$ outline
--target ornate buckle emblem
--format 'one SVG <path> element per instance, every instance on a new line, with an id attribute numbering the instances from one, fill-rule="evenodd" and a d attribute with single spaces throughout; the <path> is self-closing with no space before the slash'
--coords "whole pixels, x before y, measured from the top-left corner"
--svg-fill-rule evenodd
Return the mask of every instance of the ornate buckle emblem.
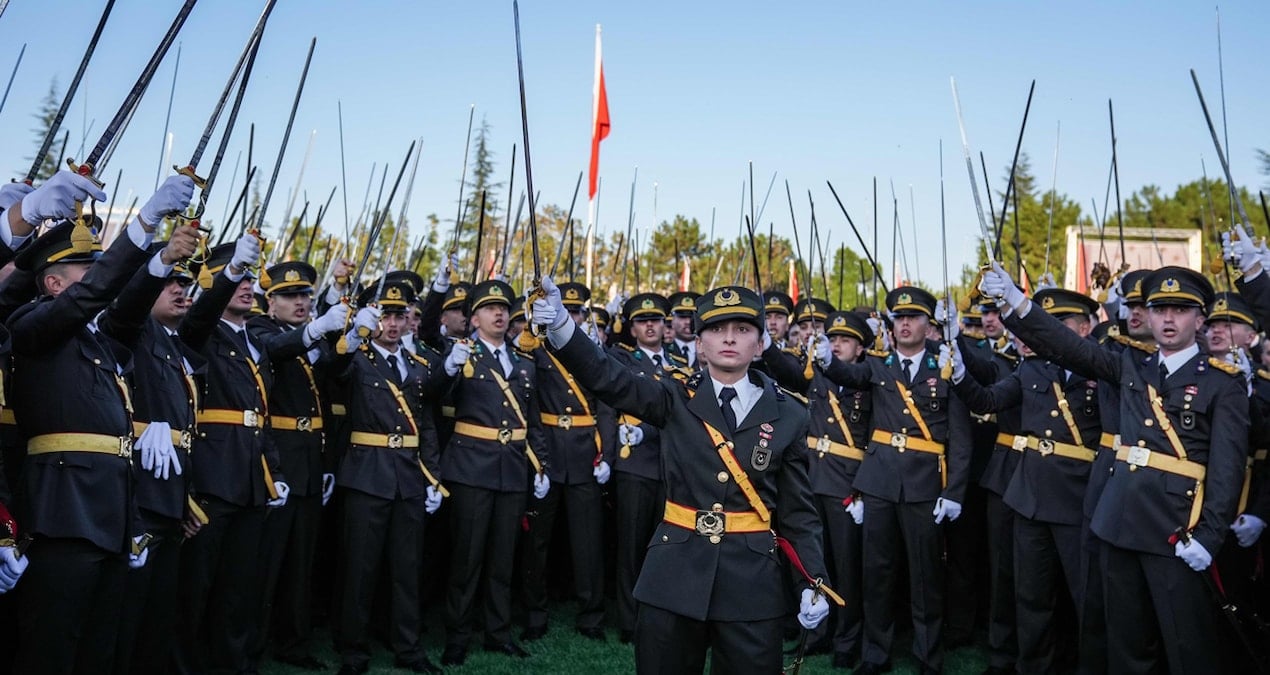
<path id="1" fill-rule="evenodd" d="M 259 417 L 255 410 L 243 410 L 243 426 L 255 428 L 259 426 Z"/>
<path id="2" fill-rule="evenodd" d="M 1026 449 L 1027 445 L 1027 439 L 1025 436 L 1017 435 L 1013 437 L 1011 448 L 1016 451 L 1022 451 Z"/>
<path id="3" fill-rule="evenodd" d="M 564 415 L 558 415 L 558 425 L 561 429 L 568 430 L 573 426 L 573 420 L 571 415 L 566 414 Z"/>
<path id="4" fill-rule="evenodd" d="M 391 449 L 401 449 L 404 445 L 404 439 L 402 434 L 398 433 L 387 434 L 388 447 Z"/>
<path id="5" fill-rule="evenodd" d="M 1137 446 L 1131 446 L 1128 450 L 1126 461 L 1129 465 L 1140 467 L 1146 467 L 1149 463 L 1150 451 L 1143 447 Z"/>
<path id="6" fill-rule="evenodd" d="M 296 420 L 296 430 L 304 432 L 308 432 L 312 430 L 312 421 L 310 417 L 298 417 Z"/>
<path id="7" fill-rule="evenodd" d="M 695 532 L 701 536 L 717 537 L 721 535 L 725 532 L 725 523 L 726 517 L 722 512 L 706 511 L 702 510 L 697 512 L 695 526 Z"/>
<path id="8" fill-rule="evenodd" d="M 121 458 L 131 458 L 133 445 L 133 438 L 129 436 L 119 437 L 119 448 L 118 453 Z"/>
<path id="9" fill-rule="evenodd" d="M 891 433 L 890 445 L 896 448 L 902 452 L 907 444 L 907 434 L 896 432 Z"/>
<path id="10" fill-rule="evenodd" d="M 192 433 L 188 430 L 184 430 L 180 432 L 179 441 L 179 447 L 187 450 L 192 447 Z"/>
<path id="11" fill-rule="evenodd" d="M 512 437 L 512 430 L 505 428 L 503 428 L 498 431 L 498 441 L 502 444 L 506 445 L 511 441 Z"/>
<path id="12" fill-rule="evenodd" d="M 825 437 L 820 437 L 822 438 L 817 439 L 816 450 L 821 453 L 826 453 L 830 451 L 831 447 L 831 442 L 829 438 Z"/>
<path id="13" fill-rule="evenodd" d="M 1055 448 L 1054 443 L 1051 439 L 1040 439 L 1038 443 L 1038 451 L 1043 456 L 1048 456 L 1054 453 Z"/>

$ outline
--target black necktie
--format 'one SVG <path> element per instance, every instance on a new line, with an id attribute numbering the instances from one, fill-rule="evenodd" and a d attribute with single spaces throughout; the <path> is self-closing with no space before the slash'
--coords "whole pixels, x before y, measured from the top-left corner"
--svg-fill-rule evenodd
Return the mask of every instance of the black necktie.
<path id="1" fill-rule="evenodd" d="M 729 431 L 734 432 L 737 426 L 737 420 L 735 411 L 730 403 L 737 398 L 737 393 L 733 387 L 723 387 L 719 394 L 719 398 L 721 402 L 721 410 Z"/>
<path id="2" fill-rule="evenodd" d="M 505 376 L 507 371 L 502 360 L 502 356 L 501 349 L 496 349 L 493 351 L 493 355 L 498 365 L 498 369 L 500 373 Z"/>
<path id="3" fill-rule="evenodd" d="M 1163 388 L 1166 384 L 1167 378 L 1169 374 L 1169 371 L 1162 359 L 1159 364 L 1160 382 Z"/>
<path id="4" fill-rule="evenodd" d="M 911 383 L 913 377 L 913 373 L 911 369 L 912 364 L 912 360 L 907 358 L 900 361 L 905 374 L 905 378 L 907 383 Z"/>
<path id="5" fill-rule="evenodd" d="M 391 376 L 394 383 L 401 384 L 402 380 L 400 371 L 398 367 L 398 360 L 396 355 L 392 354 L 388 354 L 386 357 L 386 362 L 391 370 Z"/>
<path id="6" fill-rule="evenodd" d="M 662 359 L 660 354 L 654 354 L 652 357 L 654 363 L 657 368 L 661 368 L 663 366 Z"/>

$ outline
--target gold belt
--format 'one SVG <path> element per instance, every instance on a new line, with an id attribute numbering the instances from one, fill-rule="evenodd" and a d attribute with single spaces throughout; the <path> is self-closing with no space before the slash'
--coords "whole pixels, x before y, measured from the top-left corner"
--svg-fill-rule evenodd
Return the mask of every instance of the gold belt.
<path id="1" fill-rule="evenodd" d="M 269 416 L 270 426 L 274 429 L 306 432 L 323 430 L 323 417 L 289 417 L 274 415 Z"/>
<path id="2" fill-rule="evenodd" d="M 547 413 L 541 413 L 541 420 L 544 425 L 568 430 L 574 427 L 593 427 L 597 424 L 595 417 L 590 415 L 578 415 L 566 414 L 558 415 Z"/>
<path id="3" fill-rule="evenodd" d="M 693 531 L 699 535 L 709 537 L 712 542 L 718 544 L 723 533 L 765 532 L 771 529 L 770 525 L 762 520 L 755 511 L 733 512 L 723 512 L 720 504 L 715 504 L 713 510 L 697 510 L 667 500 L 665 504 L 664 521 L 670 524 Z"/>
<path id="4" fill-rule="evenodd" d="M 347 414 L 347 409 L 345 404 L 339 403 L 332 403 L 330 406 L 330 411 L 332 415 L 339 416 L 343 416 Z"/>
<path id="5" fill-rule="evenodd" d="M 1142 467 L 1150 467 L 1164 472 L 1186 477 L 1202 482 L 1206 474 L 1206 466 L 1201 464 L 1158 452 L 1152 451 L 1144 447 L 1136 446 L 1121 446 L 1116 453 L 1116 459 L 1127 463 L 1132 471 Z"/>
<path id="6" fill-rule="evenodd" d="M 901 453 L 908 449 L 934 454 L 943 455 L 944 451 L 944 445 L 929 440 L 911 436 L 905 433 L 893 432 L 875 428 L 871 437 L 874 442 L 894 447 Z"/>
<path id="7" fill-rule="evenodd" d="M 0 425 L 5 425 L 16 426 L 16 419 L 13 410 L 10 408 L 0 409 Z"/>
<path id="8" fill-rule="evenodd" d="M 455 425 L 454 432 L 461 435 L 482 440 L 495 440 L 505 444 L 515 441 L 523 441 L 526 437 L 526 430 L 522 428 L 513 429 L 507 428 L 494 428 L 481 426 L 466 422 L 458 421 Z"/>
<path id="9" fill-rule="evenodd" d="M 392 449 L 411 449 L 419 447 L 419 435 L 388 434 L 354 431 L 350 435 L 350 443 L 356 445 Z"/>
<path id="10" fill-rule="evenodd" d="M 179 430 L 174 428 L 170 430 L 172 443 L 175 447 L 189 450 L 192 445 L 192 433 L 188 430 Z M 141 422 L 133 421 L 133 437 L 138 439 L 149 425 L 147 422 Z"/>
<path id="11" fill-rule="evenodd" d="M 1099 449 L 1119 450 L 1120 442 L 1119 434 L 1113 434 L 1105 432 L 1100 434 Z"/>
<path id="12" fill-rule="evenodd" d="M 998 434 L 997 443 L 1019 452 L 1029 449 L 1036 451 L 1043 456 L 1055 455 L 1087 462 L 1093 462 L 1096 452 L 1083 446 L 1046 439 L 1040 439 L 1034 436 Z"/>
<path id="13" fill-rule="evenodd" d="M 266 416 L 254 410 L 208 409 L 197 412 L 196 419 L 199 424 L 215 424 L 241 426 L 260 429 L 265 426 Z"/>
<path id="14" fill-rule="evenodd" d="M 86 452 L 111 455 L 130 459 L 134 440 L 129 436 L 119 437 L 101 434 L 85 433 L 53 433 L 33 437 L 27 441 L 27 455 L 35 455 L 59 452 Z"/>
<path id="15" fill-rule="evenodd" d="M 848 445 L 843 443 L 833 441 L 826 437 L 820 437 L 808 436 L 807 441 L 808 447 L 820 453 L 827 453 L 836 456 L 859 461 L 864 461 L 864 452 L 860 449 Z"/>

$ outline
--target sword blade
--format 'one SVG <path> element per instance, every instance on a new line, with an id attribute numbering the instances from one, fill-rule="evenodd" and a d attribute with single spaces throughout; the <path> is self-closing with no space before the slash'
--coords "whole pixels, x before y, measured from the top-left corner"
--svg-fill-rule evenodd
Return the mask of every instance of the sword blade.
<path id="1" fill-rule="evenodd" d="M 950 77 L 950 81 L 956 114 L 963 148 L 963 152 L 975 206 L 976 214 L 980 224 L 984 250 L 988 261 L 992 262 L 993 258 L 992 244 L 995 238 L 992 231 L 989 227 L 984 213 L 975 175 L 971 153 L 961 108 L 955 77 Z"/>

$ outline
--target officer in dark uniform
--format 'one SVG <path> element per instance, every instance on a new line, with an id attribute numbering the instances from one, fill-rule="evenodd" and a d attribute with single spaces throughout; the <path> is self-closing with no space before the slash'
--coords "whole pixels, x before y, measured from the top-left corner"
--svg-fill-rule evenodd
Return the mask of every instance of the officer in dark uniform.
<path id="1" fill-rule="evenodd" d="M 1066 371 L 1060 366 L 1031 356 L 1024 346 L 1024 359 L 1011 376 L 985 388 L 966 375 L 959 353 L 953 356 L 955 391 L 973 412 L 983 414 L 1017 406 L 1022 411 L 1022 432 L 1014 437 L 1011 447 L 1021 457 L 1004 494 L 1004 502 L 1017 514 L 1014 520 L 1014 549 L 1019 657 L 1018 672 L 1049 672 L 1055 669 L 1057 635 L 1063 632 L 1056 623 L 1055 608 L 1062 577 L 1076 607 L 1082 606 L 1080 546 L 1084 491 L 1100 437 L 1097 381 Z M 1098 302 L 1087 296 L 1056 287 L 1037 291 L 1032 300 L 1082 338 L 1089 338 Z"/>
<path id="2" fill-rule="evenodd" d="M 336 483 L 344 491 L 343 546 L 346 563 L 338 635 L 342 675 L 367 672 L 369 664 L 369 628 L 373 600 L 382 560 L 386 559 L 390 601 L 389 640 L 399 668 L 426 673 L 441 672 L 428 658 L 422 648 L 418 566 L 423 548 L 424 516 L 439 509 L 445 490 L 438 480 L 438 450 L 432 406 L 427 402 L 434 374 L 408 354 L 399 343 L 406 326 L 406 312 L 414 297 L 413 287 L 403 281 L 384 282 L 381 296 L 378 283 L 371 283 L 358 299 L 359 310 L 353 331 L 345 339 L 351 343 L 349 353 L 342 357 L 339 378 L 347 392 L 351 430 L 350 445 L 339 466 Z M 359 328 L 371 333 L 368 344 L 357 345 Z"/>
<path id="3" fill-rule="evenodd" d="M 598 402 L 578 384 L 576 377 L 549 352 L 541 347 L 533 352 L 537 371 L 538 403 L 543 427 L 553 461 L 546 475 L 556 488 L 534 504 L 528 515 L 529 531 L 522 550 L 523 589 L 527 611 L 526 627 L 521 640 L 535 640 L 546 634 L 548 627 L 547 590 L 548 552 L 557 518 L 563 508 L 567 521 L 574 590 L 579 606 L 574 628 L 587 639 L 604 641 L 603 621 L 604 617 L 603 520 L 602 486 L 608 482 L 615 457 L 616 429 L 612 408 Z M 560 284 L 565 306 L 577 324 L 589 331 L 584 309 L 590 301 L 590 290 L 579 282 Z"/>
<path id="4" fill-rule="evenodd" d="M 661 456 L 662 439 L 660 429 L 631 414 L 620 414 L 618 418 L 618 453 L 614 468 L 616 492 L 617 584 L 618 625 L 621 642 L 628 643 L 634 639 L 638 606 L 633 593 L 653 532 L 662 518 L 665 500 L 662 483 Z M 670 376 L 671 370 L 688 367 L 682 357 L 662 347 L 663 322 L 669 311 L 669 301 L 656 293 L 641 293 L 627 300 L 622 311 L 630 340 L 619 343 L 609 349 L 609 354 L 641 377 L 656 379 Z"/>
<path id="5" fill-rule="evenodd" d="M 508 329 L 506 339 L 514 343 L 526 326 L 527 322 L 524 310 L 524 296 L 518 296 L 511 305 Z"/>
<path id="6" fill-rule="evenodd" d="M 117 613 L 126 600 L 123 594 L 128 565 L 144 565 L 146 551 L 133 546 L 142 543 L 132 485 L 132 404 L 127 380 L 132 355 L 127 346 L 100 332 L 95 320 L 141 267 L 157 277 L 165 277 L 172 264 L 194 252 L 191 238 L 179 237 L 158 256 L 148 250 L 154 231 L 163 218 L 189 205 L 194 183 L 183 176 L 168 179 L 105 254 L 87 226 L 79 221 L 61 221 L 35 240 L 16 259 L 17 268 L 34 272 L 41 298 L 16 310 L 8 320 L 14 362 L 12 402 L 17 422 L 28 441 L 16 516 L 34 538 L 25 556 L 31 565 L 19 589 L 20 639 L 14 673 L 111 673 L 117 637 Z M 90 184 L 77 182 L 47 215 L 72 217 L 74 199 L 102 201 L 106 196 Z M 11 570 L 16 557 L 11 546 L 0 548 L 7 570 Z M 24 198 L 36 202 L 40 197 L 39 189 Z"/>
<path id="7" fill-rule="evenodd" d="M 491 279 L 476 285 L 468 296 L 473 339 L 454 342 L 440 372 L 455 408 L 455 430 L 441 456 L 442 477 L 452 493 L 450 501 L 452 535 L 449 588 L 445 604 L 446 643 L 442 665 L 459 665 L 466 660 L 469 639 L 482 613 L 486 649 L 518 658 L 530 655 L 511 637 L 511 582 L 516 543 L 531 484 L 536 498 L 541 499 L 548 491 L 549 446 L 542 431 L 538 401 L 536 364 L 531 354 L 519 351 L 505 340 L 509 307 L 516 294 L 507 283 Z"/>
<path id="8" fill-rule="evenodd" d="M 819 365 L 812 364 L 811 379 L 806 378 L 807 358 L 793 349 L 780 350 L 774 339 L 762 354 L 769 373 L 783 386 L 806 397 L 810 413 L 810 424 L 807 445 L 813 452 L 810 477 L 837 586 L 842 589 L 846 605 L 837 612 L 837 624 L 831 636 L 825 623 L 817 629 L 811 644 L 825 644 L 825 651 L 832 651 L 834 668 L 852 668 L 859 661 L 862 641 L 862 527 L 851 514 L 862 514 L 862 500 L 852 485 L 864 454 L 863 446 L 869 435 L 872 403 L 869 389 L 841 388 L 828 379 Z M 852 312 L 829 312 L 824 321 L 835 359 L 850 363 L 861 362 L 875 337 L 864 316 Z"/>
<path id="9" fill-rule="evenodd" d="M 338 302 L 310 323 L 317 271 L 306 263 L 295 261 L 276 264 L 267 270 L 268 283 L 261 282 L 268 305 L 268 315 L 253 317 L 247 328 L 269 354 L 275 379 L 269 393 L 270 426 L 269 436 L 277 450 L 281 467 L 291 489 L 286 504 L 269 510 L 265 518 L 260 554 L 263 565 L 259 620 L 252 648 L 252 656 L 258 663 L 272 634 L 275 660 L 306 669 L 321 669 L 327 667 L 308 652 L 313 567 L 323 500 L 335 486 L 324 477 L 334 469 L 325 452 L 325 429 L 321 388 L 331 344 L 322 340 L 327 334 L 336 339 L 343 331 L 349 306 Z"/>
<path id="10" fill-rule="evenodd" d="M 794 309 L 792 299 L 785 293 L 774 290 L 770 290 L 764 293 L 766 330 L 778 349 L 784 349 L 789 346 L 787 342 L 791 315 Z"/>
<path id="11" fill-rule="evenodd" d="M 834 312 L 835 308 L 826 300 L 818 298 L 807 297 L 799 300 L 793 308 L 792 320 L 797 324 L 800 338 L 800 342 L 805 342 L 807 337 L 813 334 L 823 334 L 825 322 L 829 313 Z M 803 345 L 799 345 L 800 350 Z"/>
<path id="12" fill-rule="evenodd" d="M 194 500 L 208 522 L 182 546 L 179 627 L 181 672 L 203 672 L 209 669 L 244 670 L 251 668 L 250 643 L 258 613 L 258 561 L 266 506 L 283 506 L 288 490 L 274 445 L 266 430 L 270 387 L 273 381 L 269 350 L 247 331 L 246 322 L 255 303 L 250 267 L 260 260 L 260 242 L 249 232 L 236 241 L 213 249 L 200 272 L 200 283 L 208 284 L 179 327 L 180 338 L 207 359 L 206 384 L 196 418 L 198 426 L 191 453 Z"/>
<path id="13" fill-rule="evenodd" d="M 606 347 L 610 344 L 609 340 L 610 336 L 611 317 L 607 309 L 594 304 L 590 309 L 590 314 L 593 321 L 598 332 L 602 347 Z"/>
<path id="14" fill-rule="evenodd" d="M 1214 602 L 1202 579 L 1235 516 L 1247 453 L 1249 419 L 1246 385 L 1238 369 L 1203 352 L 1194 340 L 1214 292 L 1208 281 L 1196 272 L 1172 266 L 1155 270 L 1141 282 L 1158 351 L 1134 349 L 1113 355 L 1065 330 L 1013 288 L 1006 273 L 996 263 L 981 286 L 986 294 L 1004 297 L 1017 316 L 1008 319 L 1010 327 L 1040 354 L 1089 377 L 1117 383 L 1120 393 L 1120 441 L 1115 463 L 1095 510 L 1091 529 L 1106 545 L 1102 550 L 1108 645 L 1108 667 L 1111 672 L 1142 672 L 1167 666 L 1171 672 L 1209 672 L 1220 667 Z"/>
<path id="15" fill-rule="evenodd" d="M 696 337 L 694 333 L 696 310 L 696 301 L 701 294 L 691 291 L 682 291 L 670 295 L 668 299 L 671 306 L 671 314 L 669 318 L 672 337 L 671 349 L 676 352 L 688 362 L 691 368 L 700 368 L 701 364 L 696 355 Z"/>
<path id="16" fill-rule="evenodd" d="M 458 261 L 456 253 L 452 255 L 441 263 L 422 305 L 420 320 L 420 338 L 442 353 L 447 353 L 451 342 L 467 337 L 469 332 L 468 317 L 468 298 L 473 286 L 465 281 L 450 282 L 450 269 L 457 269 Z"/>
<path id="17" fill-rule="evenodd" d="M 639 673 L 689 673 L 703 670 L 707 648 L 712 652 L 712 673 L 778 672 L 781 668 L 781 638 L 790 598 L 777 548 L 786 549 L 802 560 L 793 566 L 814 582 L 826 580 L 821 549 L 821 529 L 808 476 L 807 415 L 801 404 L 781 391 L 769 378 L 748 368 L 762 350 L 764 327 L 762 298 L 748 289 L 728 286 L 708 292 L 697 301 L 696 341 L 706 368 L 689 378 L 643 378 L 598 348 L 570 321 L 556 286 L 544 278 L 545 299 L 534 302 L 533 321 L 549 327 L 548 338 L 559 359 L 599 398 L 622 412 L 638 412 L 643 420 L 662 428 L 662 459 L 666 497 L 664 516 L 653 537 L 634 594 L 641 604 L 636 635 L 636 666 Z M 803 589 L 798 619 L 811 630 L 829 614 L 829 588 Z"/>
<path id="18" fill-rule="evenodd" d="M 924 671 L 939 671 L 943 664 L 944 562 L 940 523 L 959 517 L 968 479 L 970 452 L 970 423 L 966 407 L 952 395 L 950 383 L 942 378 L 937 362 L 938 343 L 926 340 L 928 323 L 934 314 L 936 299 L 921 288 L 902 286 L 891 291 L 885 299 L 893 321 L 894 351 L 869 355 L 862 364 L 847 364 L 831 359 L 827 337 L 816 341 L 817 358 L 825 365 L 828 378 L 841 386 L 872 389 L 873 429 L 853 487 L 863 495 L 864 577 L 868 582 L 864 592 L 865 639 L 862 666 L 858 672 L 877 673 L 889 659 L 894 633 L 893 602 L 901 555 L 907 556 L 914 635 L 913 649 Z"/>

